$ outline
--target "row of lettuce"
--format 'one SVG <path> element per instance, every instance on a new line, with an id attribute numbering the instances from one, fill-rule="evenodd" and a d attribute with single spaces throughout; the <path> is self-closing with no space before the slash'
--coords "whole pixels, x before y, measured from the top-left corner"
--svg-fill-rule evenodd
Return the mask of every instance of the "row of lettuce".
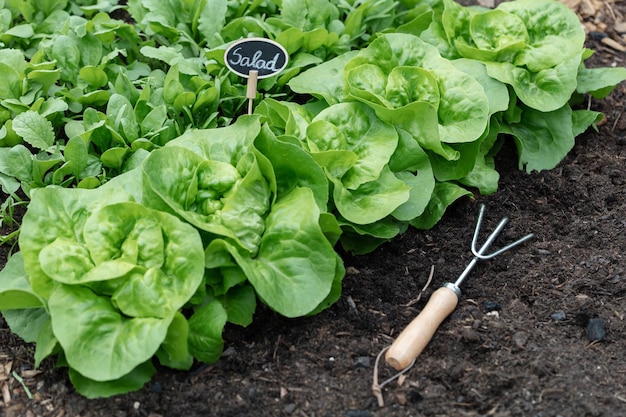
<path id="1" fill-rule="evenodd" d="M 113 1 L 4 1 L 0 16 L 0 70 L 0 186 L 8 196 L 20 191 L 30 199 L 20 230 L 19 249 L 0 273 L 0 309 L 12 330 L 28 342 L 36 342 L 35 363 L 54 354 L 78 391 L 88 397 L 110 396 L 140 388 L 155 372 L 154 362 L 177 369 L 190 369 L 196 360 L 209 363 L 219 360 L 223 347 L 222 331 L 227 324 L 250 325 L 259 301 L 286 318 L 317 314 L 338 300 L 345 271 L 336 247 L 364 254 L 411 228 L 428 229 L 439 221 L 447 206 L 461 197 L 496 192 L 499 176 L 493 161 L 505 137 L 513 137 L 519 153 L 519 166 L 529 171 L 554 168 L 571 149 L 577 136 L 603 116 L 595 111 L 574 108 L 587 93 L 601 99 L 626 77 L 625 68 L 587 68 L 584 61 L 593 53 L 584 48 L 585 35 L 575 13 L 553 0 L 517 0 L 493 9 L 465 7 L 450 0 L 356 1 L 176 1 L 131 0 L 123 7 Z M 222 55 L 230 41 L 249 36 L 271 37 L 285 46 L 291 58 L 286 71 L 260 82 L 253 115 L 246 114 L 245 81 L 227 72 Z"/>

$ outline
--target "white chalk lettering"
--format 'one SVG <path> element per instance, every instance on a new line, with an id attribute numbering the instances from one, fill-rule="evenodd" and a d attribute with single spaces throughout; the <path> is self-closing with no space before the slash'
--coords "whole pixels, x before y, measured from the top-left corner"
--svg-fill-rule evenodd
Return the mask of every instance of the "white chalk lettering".
<path id="1" fill-rule="evenodd" d="M 229 70 L 238 75 L 245 77 L 249 77 L 254 70 L 258 79 L 274 76 L 285 68 L 289 59 L 287 51 L 278 42 L 263 38 L 245 38 L 232 44 L 224 53 L 224 61 Z"/>
<path id="2" fill-rule="evenodd" d="M 266 60 L 262 59 L 263 52 L 261 50 L 257 50 L 252 57 L 242 55 L 240 46 L 232 51 L 232 58 L 228 60 L 231 65 L 236 65 L 247 68 L 257 70 L 265 70 L 273 72 L 277 71 L 276 67 L 280 54 L 277 52 L 271 60 Z"/>

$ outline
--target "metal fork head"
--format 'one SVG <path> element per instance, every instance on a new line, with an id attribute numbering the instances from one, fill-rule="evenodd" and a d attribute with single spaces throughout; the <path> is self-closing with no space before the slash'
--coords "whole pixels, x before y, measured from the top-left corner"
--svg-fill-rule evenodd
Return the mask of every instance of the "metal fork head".
<path id="1" fill-rule="evenodd" d="M 482 204 L 479 213 L 471 245 L 471 251 L 475 257 L 481 260 L 486 260 L 491 259 L 516 246 L 534 237 L 533 232 L 517 240 L 510 244 L 490 253 L 486 253 L 493 242 L 501 232 L 508 221 L 507 217 L 503 218 L 493 232 L 488 236 L 483 246 L 478 249 L 476 248 L 486 205 Z"/>
<path id="2" fill-rule="evenodd" d="M 491 253 L 486 253 L 491 245 L 500 233 L 508 221 L 508 218 L 504 217 L 492 233 L 488 235 L 485 242 L 480 249 L 476 248 L 485 209 L 484 203 L 480 208 L 479 214 L 472 241 L 471 248 L 474 257 L 459 276 L 453 284 L 449 282 L 443 285 L 455 292 L 460 299 L 461 293 L 460 286 L 473 268 L 479 260 L 485 260 L 490 259 L 534 237 L 534 234 L 531 233 L 504 247 Z"/>

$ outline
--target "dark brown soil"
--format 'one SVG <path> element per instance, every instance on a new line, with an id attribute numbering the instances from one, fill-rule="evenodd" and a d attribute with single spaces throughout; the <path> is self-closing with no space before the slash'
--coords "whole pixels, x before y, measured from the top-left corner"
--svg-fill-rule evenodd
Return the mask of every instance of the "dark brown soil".
<path id="1" fill-rule="evenodd" d="M 502 177 L 498 193 L 462 200 L 451 207 L 439 224 L 430 231 L 412 231 L 366 256 L 343 256 L 348 270 L 341 300 L 318 316 L 293 321 L 261 308 L 250 328 L 227 327 L 225 356 L 215 365 L 194 367 L 191 373 L 160 369 L 152 381 L 140 391 L 109 399 L 87 400 L 74 392 L 64 369 L 54 369 L 52 360 L 46 360 L 39 372 L 33 372 L 33 347 L 22 342 L 0 322 L 0 387 L 2 391 L 0 414 L 8 416 L 119 416 L 353 416 L 451 416 L 626 417 L 626 168 L 626 83 L 622 83 L 608 99 L 589 101 L 590 108 L 604 112 L 606 120 L 597 133 L 591 131 L 579 137 L 571 154 L 553 171 L 529 174 L 518 170 L 514 145 L 508 142 L 496 162 Z M 400 386 L 395 381 L 383 389 L 385 406 L 380 408 L 370 389 L 376 356 L 424 306 L 431 292 L 447 281 L 454 281 L 471 259 L 470 245 L 479 204 L 488 205 L 482 230 L 489 233 L 504 215 L 511 219 L 496 246 L 533 231 L 537 238 L 490 261 L 480 262 L 463 285 L 464 296 L 455 311 L 443 324 Z M 597 35 L 587 45 L 597 51 L 592 63 L 598 66 L 625 65 L 625 54 L 603 45 Z M 590 341 L 588 326 L 600 319 L 606 331 L 605 341 Z M 435 267 L 433 280 L 420 301 L 409 306 L 427 282 L 431 267 Z M 624 18 L 626 2 L 613 2 L 614 16 Z M 0 268 L 6 261 L 9 245 L 0 246 Z M 392 375 L 391 368 L 379 366 L 381 381 Z M 15 375 L 21 376 L 34 397 L 30 399 Z M 616 36 L 609 25 L 605 33 Z"/>

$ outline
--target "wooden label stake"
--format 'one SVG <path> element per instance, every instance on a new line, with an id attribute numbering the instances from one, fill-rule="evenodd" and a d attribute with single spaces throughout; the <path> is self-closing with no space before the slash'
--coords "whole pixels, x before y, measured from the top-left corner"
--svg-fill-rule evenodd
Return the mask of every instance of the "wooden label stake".
<path id="1" fill-rule="evenodd" d="M 253 104 L 256 97 L 257 91 L 258 71 L 254 70 L 250 70 L 248 75 L 247 88 L 246 97 L 248 100 L 248 114 L 253 114 Z"/>

